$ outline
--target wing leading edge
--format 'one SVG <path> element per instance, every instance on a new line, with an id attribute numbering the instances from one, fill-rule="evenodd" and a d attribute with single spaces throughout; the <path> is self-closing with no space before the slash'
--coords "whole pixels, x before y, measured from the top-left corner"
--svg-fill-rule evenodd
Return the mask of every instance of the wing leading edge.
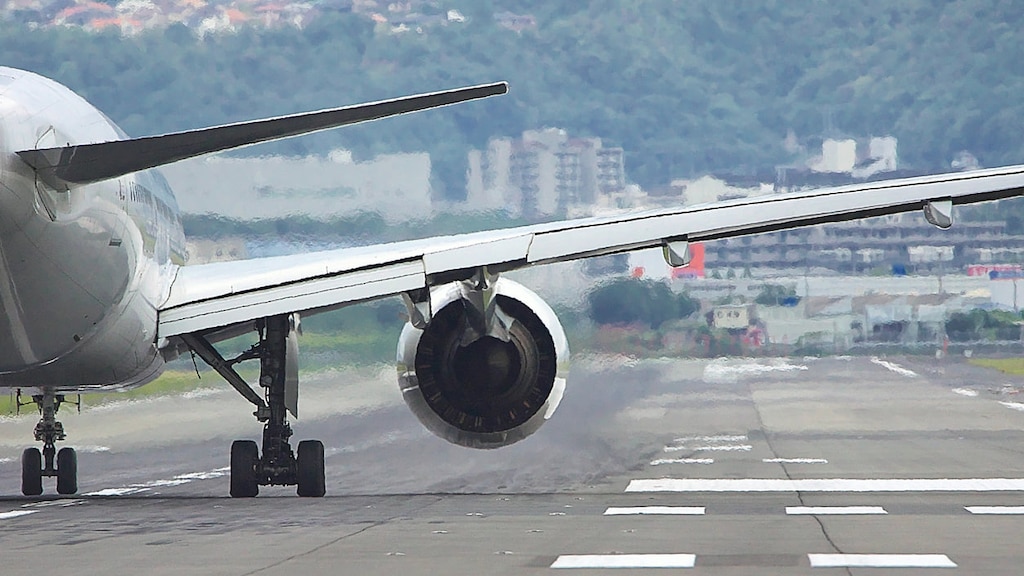
<path id="1" fill-rule="evenodd" d="M 225 327 L 276 314 L 324 309 L 383 297 L 463 278 L 482 266 L 498 271 L 691 241 L 711 240 L 923 209 L 931 210 L 944 204 L 960 205 L 1024 195 L 1024 165 L 1003 168 L 873 183 L 829 189 L 766 196 L 694 206 L 585 219 L 460 235 L 304 254 L 293 256 L 188 266 L 179 269 L 169 297 L 160 310 L 158 335 L 162 338 Z"/>

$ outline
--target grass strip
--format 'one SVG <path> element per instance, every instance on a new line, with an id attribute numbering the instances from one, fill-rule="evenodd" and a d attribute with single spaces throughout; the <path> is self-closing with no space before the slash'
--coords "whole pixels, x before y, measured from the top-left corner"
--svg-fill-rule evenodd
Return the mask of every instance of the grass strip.
<path id="1" fill-rule="evenodd" d="M 982 367 L 991 368 L 1007 374 L 1018 376 L 1024 376 L 1024 358 L 1016 357 L 1010 358 L 973 358 L 969 360 L 970 364 Z"/>

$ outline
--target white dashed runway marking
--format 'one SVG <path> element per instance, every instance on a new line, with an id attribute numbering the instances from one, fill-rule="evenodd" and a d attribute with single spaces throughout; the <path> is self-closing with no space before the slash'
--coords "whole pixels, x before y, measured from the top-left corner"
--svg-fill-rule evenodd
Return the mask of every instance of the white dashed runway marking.
<path id="1" fill-rule="evenodd" d="M 870 506 L 820 506 L 816 507 L 794 506 L 785 509 L 787 515 L 884 515 L 888 513 L 882 507 Z"/>
<path id="2" fill-rule="evenodd" d="M 135 484 L 117 488 L 109 488 L 83 494 L 85 496 L 103 497 L 131 495 L 149 491 L 154 488 L 171 487 L 190 483 L 197 480 L 204 480 L 222 477 L 226 475 L 231 468 L 225 467 L 203 472 L 186 473 L 178 475 L 170 479 L 154 480 L 143 483 Z"/>
<path id="3" fill-rule="evenodd" d="M 703 451 L 750 451 L 753 446 L 743 443 L 748 441 L 748 437 L 744 435 L 728 434 L 724 435 L 690 436 L 674 439 L 672 444 L 664 446 L 663 450 L 667 452 L 690 451 L 694 452 Z"/>
<path id="4" fill-rule="evenodd" d="M 1024 403 L 1012 402 L 1003 401 L 999 401 L 999 404 L 1016 411 L 1024 411 Z"/>
<path id="5" fill-rule="evenodd" d="M 857 567 L 870 568 L 956 568 L 957 566 L 948 556 L 940 554 L 808 554 L 811 566 L 815 568 Z"/>
<path id="6" fill-rule="evenodd" d="M 964 508 L 972 514 L 983 515 L 1017 515 L 1024 514 L 1024 506 L 968 506 Z"/>
<path id="7" fill-rule="evenodd" d="M 615 554 L 611 555 L 565 555 L 559 556 L 550 568 L 624 568 L 628 569 L 649 568 L 693 568 L 697 556 L 693 554 Z"/>
<path id="8" fill-rule="evenodd" d="M 980 394 L 975 390 L 968 389 L 964 388 L 956 388 L 951 390 L 952 392 L 963 396 L 972 397 L 976 397 Z"/>
<path id="9" fill-rule="evenodd" d="M 26 508 L 37 508 L 60 507 L 69 507 L 78 505 L 83 503 L 84 501 L 80 499 L 60 499 L 58 500 L 44 501 L 25 504 L 21 507 Z"/>
<path id="10" fill-rule="evenodd" d="M 28 515 L 33 514 L 37 512 L 37 510 L 16 510 L 12 511 L 0 513 L 0 520 L 6 520 Z"/>
<path id="11" fill-rule="evenodd" d="M 896 364 L 880 359 L 877 357 L 872 357 L 870 361 L 887 369 L 898 374 L 908 377 L 918 377 L 917 373 Z"/>
<path id="12" fill-rule="evenodd" d="M 692 436 L 676 438 L 673 442 L 679 444 L 694 442 L 706 443 L 725 442 L 746 442 L 748 439 L 747 435 L 713 435 L 711 436 Z"/>
<path id="13" fill-rule="evenodd" d="M 621 515 L 705 515 L 705 507 L 680 507 L 658 506 L 644 506 L 642 507 L 609 507 L 604 513 L 605 516 Z"/>
<path id="14" fill-rule="evenodd" d="M 1024 479 L 1002 478 L 980 479 L 683 479 L 664 478 L 631 480 L 625 492 L 969 492 L 1024 491 Z"/>
<path id="15" fill-rule="evenodd" d="M 805 464 L 827 464 L 829 460 L 822 458 L 767 458 L 762 460 L 763 463 L 782 463 Z"/>
<path id="16" fill-rule="evenodd" d="M 708 458 L 683 458 L 681 459 L 657 459 L 650 462 L 650 465 L 655 466 L 669 464 L 696 464 L 709 465 L 714 463 L 714 459 Z"/>
<path id="17" fill-rule="evenodd" d="M 698 446 L 691 449 L 694 451 L 702 452 L 705 451 L 752 451 L 752 445 L 706 445 L 704 446 Z"/>

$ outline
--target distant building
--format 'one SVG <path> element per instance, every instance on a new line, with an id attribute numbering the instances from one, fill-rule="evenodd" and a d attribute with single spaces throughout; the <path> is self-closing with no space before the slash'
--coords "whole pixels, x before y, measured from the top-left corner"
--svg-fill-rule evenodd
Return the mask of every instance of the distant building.
<path id="1" fill-rule="evenodd" d="M 188 160 L 165 166 L 162 171 L 174 190 L 183 213 L 212 214 L 242 220 L 299 216 L 322 219 L 350 216 L 362 212 L 379 213 L 386 221 L 393 222 L 419 219 L 430 216 L 432 209 L 430 181 L 431 163 L 427 153 L 383 155 L 366 162 L 352 162 L 349 154 L 337 153 L 329 157 L 287 157 L 279 156 L 243 158 L 213 156 Z"/>
<path id="2" fill-rule="evenodd" d="M 623 150 L 619 148 L 604 148 L 599 138 L 570 138 L 564 130 L 549 128 L 541 130 L 526 131 L 519 139 L 497 138 L 490 140 L 486 151 L 471 150 L 468 157 L 469 168 L 467 198 L 468 204 L 475 209 L 500 209 L 529 216 L 542 216 L 562 213 L 575 207 L 595 205 L 601 198 L 618 194 L 625 189 Z"/>
<path id="3" fill-rule="evenodd" d="M 739 304 L 741 305 L 721 305 L 714 308 L 711 314 L 714 327 L 731 330 L 735 330 L 746 329 L 756 318 L 754 305 Z"/>
<path id="4" fill-rule="evenodd" d="M 810 169 L 817 172 L 844 173 L 851 172 L 856 164 L 856 141 L 852 139 L 839 140 L 825 139 L 822 144 L 822 154 L 819 160 L 810 164 Z"/>
<path id="5" fill-rule="evenodd" d="M 858 179 L 863 179 L 882 172 L 892 172 L 898 170 L 897 138 L 891 136 L 873 137 L 866 141 L 859 141 L 852 139 L 823 139 L 821 156 L 808 162 L 807 166 L 812 172 L 849 174 Z"/>

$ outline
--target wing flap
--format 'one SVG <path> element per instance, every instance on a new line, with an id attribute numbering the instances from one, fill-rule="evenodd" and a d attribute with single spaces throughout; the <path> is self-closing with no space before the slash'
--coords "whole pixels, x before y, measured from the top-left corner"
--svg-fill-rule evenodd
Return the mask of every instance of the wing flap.
<path id="1" fill-rule="evenodd" d="M 423 94 L 376 102 L 174 133 L 164 135 L 90 144 L 20 151 L 16 153 L 52 186 L 57 183 L 84 184 L 104 180 L 201 155 L 402 114 L 429 109 L 506 93 L 509 87 L 506 82 L 483 85 Z"/>
<path id="2" fill-rule="evenodd" d="M 302 311 L 320 309 L 343 304 L 378 298 L 383 295 L 396 294 L 424 287 L 425 276 L 421 262 L 409 262 L 308 279 L 252 291 L 224 295 L 218 298 L 185 304 L 162 311 L 159 316 L 158 339 L 241 323 L 257 318 Z M 185 283 L 203 281 L 202 274 L 188 274 L 188 267 L 179 271 L 187 273 L 179 279 Z"/>

